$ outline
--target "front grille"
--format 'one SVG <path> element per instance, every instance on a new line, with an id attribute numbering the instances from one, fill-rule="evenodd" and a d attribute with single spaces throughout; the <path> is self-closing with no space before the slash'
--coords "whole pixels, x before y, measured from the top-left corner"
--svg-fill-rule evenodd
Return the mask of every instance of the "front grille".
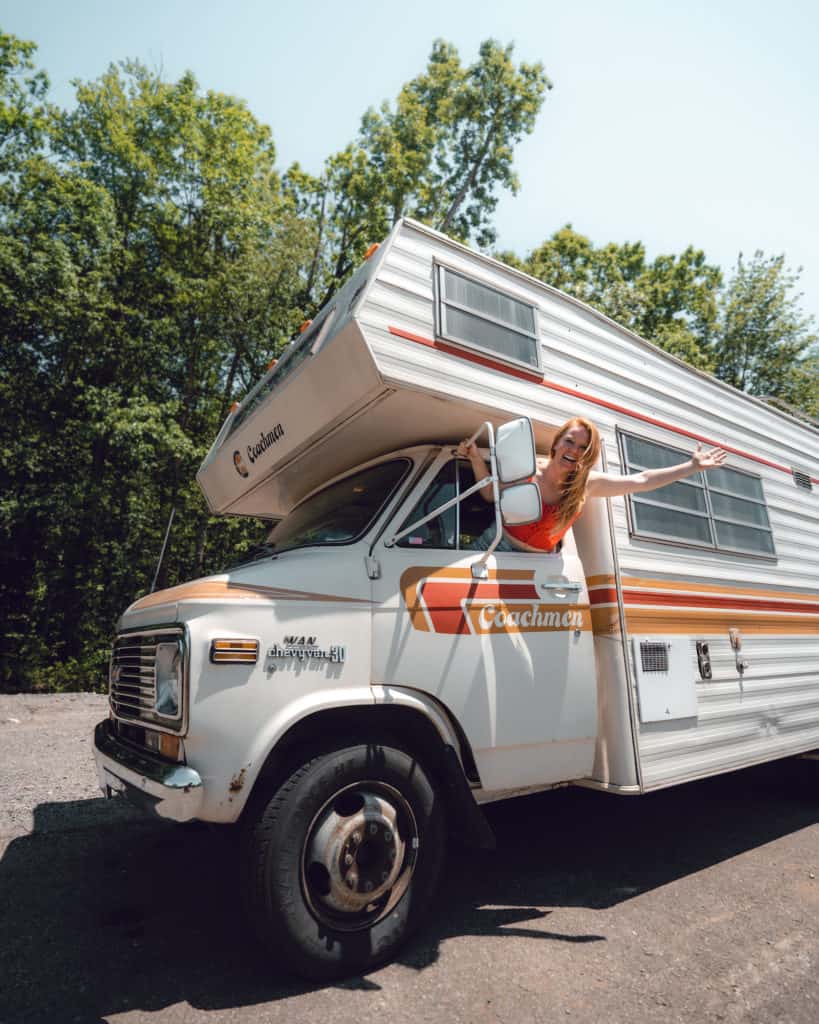
<path id="1" fill-rule="evenodd" d="M 171 642 L 182 635 L 181 630 L 165 630 L 152 632 L 123 634 L 117 637 L 112 651 L 109 676 L 110 684 L 110 704 L 115 715 L 122 718 L 154 720 L 156 716 L 154 710 L 156 696 L 154 667 L 156 659 L 156 649 L 159 644 Z"/>

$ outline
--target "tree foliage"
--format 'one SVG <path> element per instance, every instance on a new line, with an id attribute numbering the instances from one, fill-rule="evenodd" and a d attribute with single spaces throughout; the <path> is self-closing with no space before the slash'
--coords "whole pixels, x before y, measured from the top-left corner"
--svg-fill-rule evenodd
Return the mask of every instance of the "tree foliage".
<path id="1" fill-rule="evenodd" d="M 502 258 L 535 277 L 590 304 L 617 322 L 706 372 L 714 369 L 713 358 L 709 348 L 717 318 L 717 295 L 722 277 L 718 267 L 708 264 L 704 253 L 689 245 L 679 256 L 661 255 L 649 263 L 643 243 L 612 243 L 598 247 L 567 224 L 521 261 L 509 253 L 501 254 Z"/>
<path id="2" fill-rule="evenodd" d="M 394 104 L 386 103 L 365 112 L 357 139 L 327 160 L 321 177 L 310 176 L 296 164 L 286 174 L 286 183 L 301 212 L 311 218 L 318 228 L 314 257 L 305 284 L 304 303 L 321 305 L 346 277 L 371 241 L 383 238 L 401 217 L 412 216 L 462 240 L 489 247 L 495 239 L 492 217 L 502 189 L 516 193 L 520 185 L 513 169 L 513 148 L 533 127 L 547 90 L 552 86 L 540 63 L 514 65 L 511 46 L 504 47 L 493 40 L 483 42 L 476 62 L 463 67 L 456 48 L 441 40 L 435 41 L 426 70 L 402 87 Z"/>
<path id="3" fill-rule="evenodd" d="M 148 587 L 170 508 L 178 510 L 172 551 L 160 583 L 216 567 L 254 528 L 211 521 L 193 477 L 231 401 L 245 390 L 303 317 L 297 299 L 314 232 L 281 189 L 270 134 L 237 99 L 201 91 L 190 74 L 169 85 L 137 62 L 110 68 L 98 82 L 78 85 L 76 108 L 70 113 L 51 111 L 42 147 L 32 145 L 4 181 L 0 249 L 0 397 L 6 406 L 0 461 L 7 486 L 0 514 L 6 561 L 0 594 L 8 634 L 6 678 L 52 685 L 100 671 L 115 615 Z"/>
<path id="4" fill-rule="evenodd" d="M 817 374 L 819 355 L 810 351 L 817 339 L 812 330 L 813 320 L 800 310 L 796 290 L 799 274 L 787 268 L 784 255 L 771 256 L 757 250 L 749 262 L 740 254 L 732 276 L 721 298 L 718 338 L 715 350 L 717 376 L 750 394 L 777 398 L 816 416 L 819 411 L 819 378 Z"/>

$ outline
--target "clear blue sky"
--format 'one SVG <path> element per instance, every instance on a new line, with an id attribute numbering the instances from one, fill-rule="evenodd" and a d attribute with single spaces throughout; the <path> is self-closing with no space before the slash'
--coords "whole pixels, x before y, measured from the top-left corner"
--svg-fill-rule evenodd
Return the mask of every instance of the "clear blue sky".
<path id="1" fill-rule="evenodd" d="M 65 107 L 72 103 L 71 79 L 95 79 L 111 62 L 134 56 L 173 79 L 192 69 L 203 87 L 242 96 L 257 117 L 272 127 L 282 168 L 294 160 L 317 172 L 326 156 L 353 139 L 363 110 L 395 96 L 401 85 L 423 69 L 434 37 L 455 43 L 465 64 L 474 60 L 480 40 L 491 36 L 516 45 L 516 58 L 542 61 L 555 86 L 547 98 L 535 132 L 519 147 L 515 161 L 523 187 L 518 196 L 502 199 L 496 220 L 500 246 L 524 254 L 567 221 L 597 244 L 642 239 L 651 255 L 679 251 L 692 242 L 729 272 L 739 252 L 785 253 L 792 267 L 802 266 L 803 309 L 819 317 L 819 7 L 814 0 L 691 0 L 683 5 L 655 0 L 423 0 L 367 2 L 360 0 L 231 0 L 148 0 L 127 4 L 121 0 L 0 0 L 0 26 L 39 45 L 38 61 L 51 75 L 54 99 Z"/>

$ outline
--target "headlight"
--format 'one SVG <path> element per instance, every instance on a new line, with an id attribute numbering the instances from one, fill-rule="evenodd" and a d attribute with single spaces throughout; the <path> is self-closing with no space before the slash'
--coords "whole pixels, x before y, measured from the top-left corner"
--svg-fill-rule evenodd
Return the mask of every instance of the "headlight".
<path id="1" fill-rule="evenodd" d="M 182 658 L 181 646 L 179 642 L 159 643 L 156 648 L 155 667 L 155 709 L 158 714 L 173 718 L 178 717 L 180 705 Z"/>

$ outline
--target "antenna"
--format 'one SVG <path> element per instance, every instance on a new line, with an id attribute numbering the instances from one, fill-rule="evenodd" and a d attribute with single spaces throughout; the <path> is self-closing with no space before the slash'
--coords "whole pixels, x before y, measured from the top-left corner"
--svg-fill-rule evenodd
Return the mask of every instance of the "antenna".
<path id="1" fill-rule="evenodd" d="M 155 589 L 159 573 L 164 556 L 169 535 L 175 512 L 175 506 L 173 506 L 171 510 L 158 562 L 151 587 L 149 593 L 153 593 Z"/>

